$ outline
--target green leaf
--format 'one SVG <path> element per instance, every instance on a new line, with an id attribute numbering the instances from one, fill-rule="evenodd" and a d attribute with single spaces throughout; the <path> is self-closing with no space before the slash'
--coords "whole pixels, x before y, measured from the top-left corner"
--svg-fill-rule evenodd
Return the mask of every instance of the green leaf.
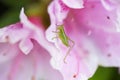
<path id="1" fill-rule="evenodd" d="M 99 67 L 93 77 L 88 80 L 116 80 L 119 75 L 118 74 L 118 69 L 116 68 L 110 68 L 106 67 L 108 68 L 103 67 Z M 120 80 L 120 78 L 118 79 Z"/>

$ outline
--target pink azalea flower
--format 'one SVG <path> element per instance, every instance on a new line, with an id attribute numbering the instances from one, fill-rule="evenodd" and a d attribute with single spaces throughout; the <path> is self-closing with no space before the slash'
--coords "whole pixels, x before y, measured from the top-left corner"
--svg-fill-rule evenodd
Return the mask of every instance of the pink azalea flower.
<path id="1" fill-rule="evenodd" d="M 0 29 L 0 80 L 56 80 L 57 77 L 57 80 L 62 80 L 62 77 L 60 73 L 51 67 L 50 63 L 49 62 L 51 57 L 49 53 L 49 52 L 54 53 L 58 52 L 57 51 L 53 45 L 47 42 L 47 41 L 44 36 L 44 30 L 41 24 L 36 23 L 34 19 L 30 20 L 35 22 L 34 23 L 38 24 L 36 25 L 29 21 L 27 17 L 25 15 L 23 10 L 22 8 L 20 15 L 20 22 L 11 25 L 4 28 Z"/>
<path id="2" fill-rule="evenodd" d="M 105 66 L 120 67 L 120 57 L 119 59 L 120 53 L 119 55 L 120 51 L 120 26 L 119 28 L 120 22 L 120 18 L 118 14 L 119 12 L 114 11 L 116 10 L 110 10 L 106 9 L 106 8 L 100 0 L 75 0 L 77 1 L 69 0 L 53 0 L 48 9 L 49 14 L 50 16 L 51 24 L 47 31 L 46 30 L 46 35 L 48 40 L 54 43 L 61 52 L 57 55 L 53 55 L 52 58 L 55 58 L 59 56 L 62 59 L 55 62 L 58 62 L 58 64 L 54 64 L 54 62 L 52 62 L 53 66 L 61 72 L 64 78 L 64 80 L 86 80 L 92 76 L 95 72 L 99 64 L 100 65 Z M 69 48 L 65 46 L 61 40 L 58 36 L 58 34 L 54 32 L 60 25 L 63 25 L 65 32 L 65 33 L 70 39 L 74 41 L 75 44 L 74 45 L 69 54 L 66 58 L 66 62 L 65 64 L 63 60 Z M 69 41 L 69 45 L 72 46 L 71 41 Z M 57 36 L 56 40 L 52 38 L 56 37 Z"/>

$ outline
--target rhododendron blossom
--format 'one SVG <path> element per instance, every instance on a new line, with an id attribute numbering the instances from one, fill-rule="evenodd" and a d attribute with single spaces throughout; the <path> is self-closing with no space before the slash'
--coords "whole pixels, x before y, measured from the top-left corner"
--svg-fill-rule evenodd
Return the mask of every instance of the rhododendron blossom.
<path id="1" fill-rule="evenodd" d="M 119 24 L 120 20 L 119 11 L 115 11 L 115 9 L 108 10 L 107 7 L 108 7 L 107 2 L 104 1 L 106 0 L 74 0 L 76 1 L 70 0 L 56 0 L 52 1 L 48 8 L 48 11 L 50 16 L 51 24 L 47 31 L 46 32 L 47 39 L 51 42 L 53 42 L 60 51 L 61 52 L 57 55 L 53 55 L 52 58 L 55 58 L 59 56 L 61 59 L 62 60 L 57 60 L 58 64 L 55 64 L 54 60 L 52 63 L 53 66 L 61 72 L 64 78 L 64 80 L 86 80 L 92 76 L 95 72 L 96 68 L 97 70 L 98 65 L 113 67 L 120 67 L 120 57 L 119 59 L 120 53 L 120 35 L 119 29 L 120 30 Z M 65 32 L 65 33 L 70 39 L 74 41 L 75 45 L 74 46 L 71 50 L 69 54 L 66 59 L 66 63 L 65 64 L 63 60 L 68 50 L 68 47 L 66 47 L 59 37 L 57 33 L 53 32 L 61 25 L 63 25 Z M 56 37 L 56 39 L 52 39 L 55 37 Z M 71 45 L 71 42 L 68 43 Z M 113 0 L 109 0 L 107 1 L 111 1 Z"/>
<path id="2" fill-rule="evenodd" d="M 57 77 L 57 80 L 62 80 L 62 77 L 60 73 L 51 67 L 50 62 L 49 64 L 50 60 L 51 56 L 50 56 L 49 52 L 53 53 L 57 53 L 58 52 L 56 48 L 54 46 L 47 42 L 47 41 L 44 36 L 44 30 L 41 24 L 42 23 L 36 25 L 31 22 L 36 20 L 28 20 L 28 19 L 25 15 L 22 8 L 20 15 L 20 22 L 5 27 L 1 29 L 0 30 L 0 80 L 56 80 Z"/>

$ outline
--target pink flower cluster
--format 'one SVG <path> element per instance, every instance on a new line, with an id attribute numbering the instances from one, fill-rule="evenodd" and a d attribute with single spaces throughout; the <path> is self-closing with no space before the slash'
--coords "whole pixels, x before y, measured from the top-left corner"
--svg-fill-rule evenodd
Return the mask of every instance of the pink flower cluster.
<path id="1" fill-rule="evenodd" d="M 0 80 L 87 80 L 91 77 L 92 77 L 96 70 L 99 65 L 107 67 L 120 67 L 120 48 L 120 13 L 119 6 L 120 0 L 112 1 L 114 0 L 53 0 L 48 7 L 48 12 L 50 17 L 51 23 L 47 30 L 45 30 L 41 23 L 37 23 L 35 22 L 39 20 L 33 19 L 28 19 L 24 13 L 24 9 L 22 8 L 20 15 L 20 22 L 5 27 L 1 29 L 0 30 Z M 58 29 L 61 25 L 63 28 L 63 32 Z M 70 46 L 67 46 L 62 42 L 64 41 Z M 73 41 L 74 45 L 70 42 Z M 69 52 L 67 56 L 66 57 L 67 52 Z M 64 63 L 64 59 L 65 57 L 65 61 Z"/>

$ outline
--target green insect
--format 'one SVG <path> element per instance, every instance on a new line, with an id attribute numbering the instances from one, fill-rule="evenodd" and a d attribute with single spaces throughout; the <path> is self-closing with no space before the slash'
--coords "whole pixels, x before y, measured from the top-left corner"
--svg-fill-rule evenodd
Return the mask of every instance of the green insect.
<path id="1" fill-rule="evenodd" d="M 52 31 L 55 33 L 57 33 L 57 36 L 52 39 L 57 38 L 59 38 L 64 45 L 69 48 L 64 58 L 64 62 L 66 63 L 66 61 L 65 61 L 70 52 L 74 45 L 74 41 L 71 40 L 66 34 L 64 30 L 64 29 L 63 25 L 61 25 L 57 27 L 56 31 Z M 70 45 L 70 41 L 72 44 L 73 45 Z"/>

